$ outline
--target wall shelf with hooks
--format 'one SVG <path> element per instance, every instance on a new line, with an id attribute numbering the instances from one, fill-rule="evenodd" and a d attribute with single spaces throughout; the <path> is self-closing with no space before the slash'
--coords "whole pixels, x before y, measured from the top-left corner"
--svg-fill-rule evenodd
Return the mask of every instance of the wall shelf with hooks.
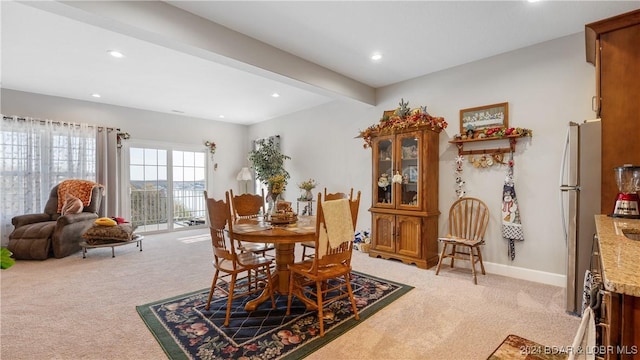
<path id="1" fill-rule="evenodd" d="M 516 145 L 517 139 L 529 136 L 531 135 L 524 136 L 520 135 L 508 135 L 510 136 L 494 137 L 490 137 L 471 139 L 458 139 L 450 140 L 449 143 L 457 145 L 458 151 L 458 155 L 490 154 L 506 153 L 511 152 L 515 152 Z M 500 141 L 498 140 L 508 141 L 509 145 L 508 147 L 498 147 L 478 149 L 468 150 L 464 150 L 464 145 L 471 143 L 478 143 L 490 141 Z"/>

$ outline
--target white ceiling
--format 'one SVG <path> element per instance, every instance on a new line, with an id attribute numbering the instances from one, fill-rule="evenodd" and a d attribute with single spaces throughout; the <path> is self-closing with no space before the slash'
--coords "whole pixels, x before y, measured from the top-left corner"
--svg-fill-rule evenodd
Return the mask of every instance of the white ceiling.
<path id="1" fill-rule="evenodd" d="M 110 2 L 1 1 L 1 81 L 4 88 L 242 124 L 251 124 L 316 106 L 337 99 L 374 105 L 376 88 L 560 37 L 584 31 L 585 24 L 639 8 L 640 1 L 413 1 L 406 2 L 390 1 L 216 1 Z M 126 54 L 122 60 L 109 57 L 105 52 L 116 48 Z M 384 59 L 375 63 L 368 58 L 375 52 L 380 52 Z M 102 94 L 100 99 L 91 98 L 92 93 Z M 270 97 L 275 92 L 281 94 L 279 98 Z M 223 26 L 212 24 L 192 14 Z"/>

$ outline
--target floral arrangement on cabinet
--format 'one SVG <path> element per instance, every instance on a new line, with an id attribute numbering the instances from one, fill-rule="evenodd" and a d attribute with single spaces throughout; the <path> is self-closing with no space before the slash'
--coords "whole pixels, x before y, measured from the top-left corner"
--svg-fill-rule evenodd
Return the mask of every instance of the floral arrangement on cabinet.
<path id="1" fill-rule="evenodd" d="M 371 146 L 371 139 L 373 135 L 395 131 L 421 127 L 425 126 L 429 127 L 433 130 L 439 131 L 446 128 L 448 124 L 443 117 L 435 117 L 430 115 L 427 111 L 426 106 L 413 109 L 409 109 L 409 103 L 401 99 L 399 107 L 391 111 L 385 111 L 378 124 L 375 124 L 360 132 L 359 136 L 365 140 L 364 149 Z"/>

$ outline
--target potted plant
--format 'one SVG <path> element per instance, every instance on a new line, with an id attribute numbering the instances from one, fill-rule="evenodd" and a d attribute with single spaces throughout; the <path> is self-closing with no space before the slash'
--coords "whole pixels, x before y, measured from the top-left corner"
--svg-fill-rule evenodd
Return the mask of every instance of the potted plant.
<path id="1" fill-rule="evenodd" d="M 0 248 L 0 265 L 1 269 L 5 269 L 9 268 L 15 264 L 15 260 L 11 257 L 13 255 L 11 251 L 4 247 Z"/>
<path id="2" fill-rule="evenodd" d="M 284 161 L 292 158 L 282 153 L 272 137 L 266 139 L 261 139 L 257 141 L 257 148 L 249 152 L 248 159 L 256 173 L 256 178 L 269 187 L 269 196 L 273 197 L 276 193 L 272 192 L 272 184 L 277 183 L 279 187 L 276 191 L 281 191 L 277 195 L 283 191 L 287 181 L 291 177 L 284 167 Z M 278 177 L 278 182 L 268 180 Z"/>

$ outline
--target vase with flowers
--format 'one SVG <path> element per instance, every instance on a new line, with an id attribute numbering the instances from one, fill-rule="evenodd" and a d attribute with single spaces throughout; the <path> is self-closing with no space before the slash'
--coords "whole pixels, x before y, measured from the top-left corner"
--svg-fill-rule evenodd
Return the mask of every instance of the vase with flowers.
<path id="1" fill-rule="evenodd" d="M 269 205 L 269 211 L 271 212 L 275 211 L 277 201 L 279 200 L 281 195 L 284 191 L 287 183 L 286 179 L 284 175 L 274 175 L 276 176 L 269 177 L 267 181 L 268 189 L 268 194 L 267 194 Z"/>
<path id="2" fill-rule="evenodd" d="M 307 200 L 305 201 L 313 200 L 313 195 L 312 190 L 317 186 L 317 182 L 313 179 L 310 178 L 310 179 L 303 181 L 297 185 L 303 191 L 299 199 L 300 200 Z"/>

